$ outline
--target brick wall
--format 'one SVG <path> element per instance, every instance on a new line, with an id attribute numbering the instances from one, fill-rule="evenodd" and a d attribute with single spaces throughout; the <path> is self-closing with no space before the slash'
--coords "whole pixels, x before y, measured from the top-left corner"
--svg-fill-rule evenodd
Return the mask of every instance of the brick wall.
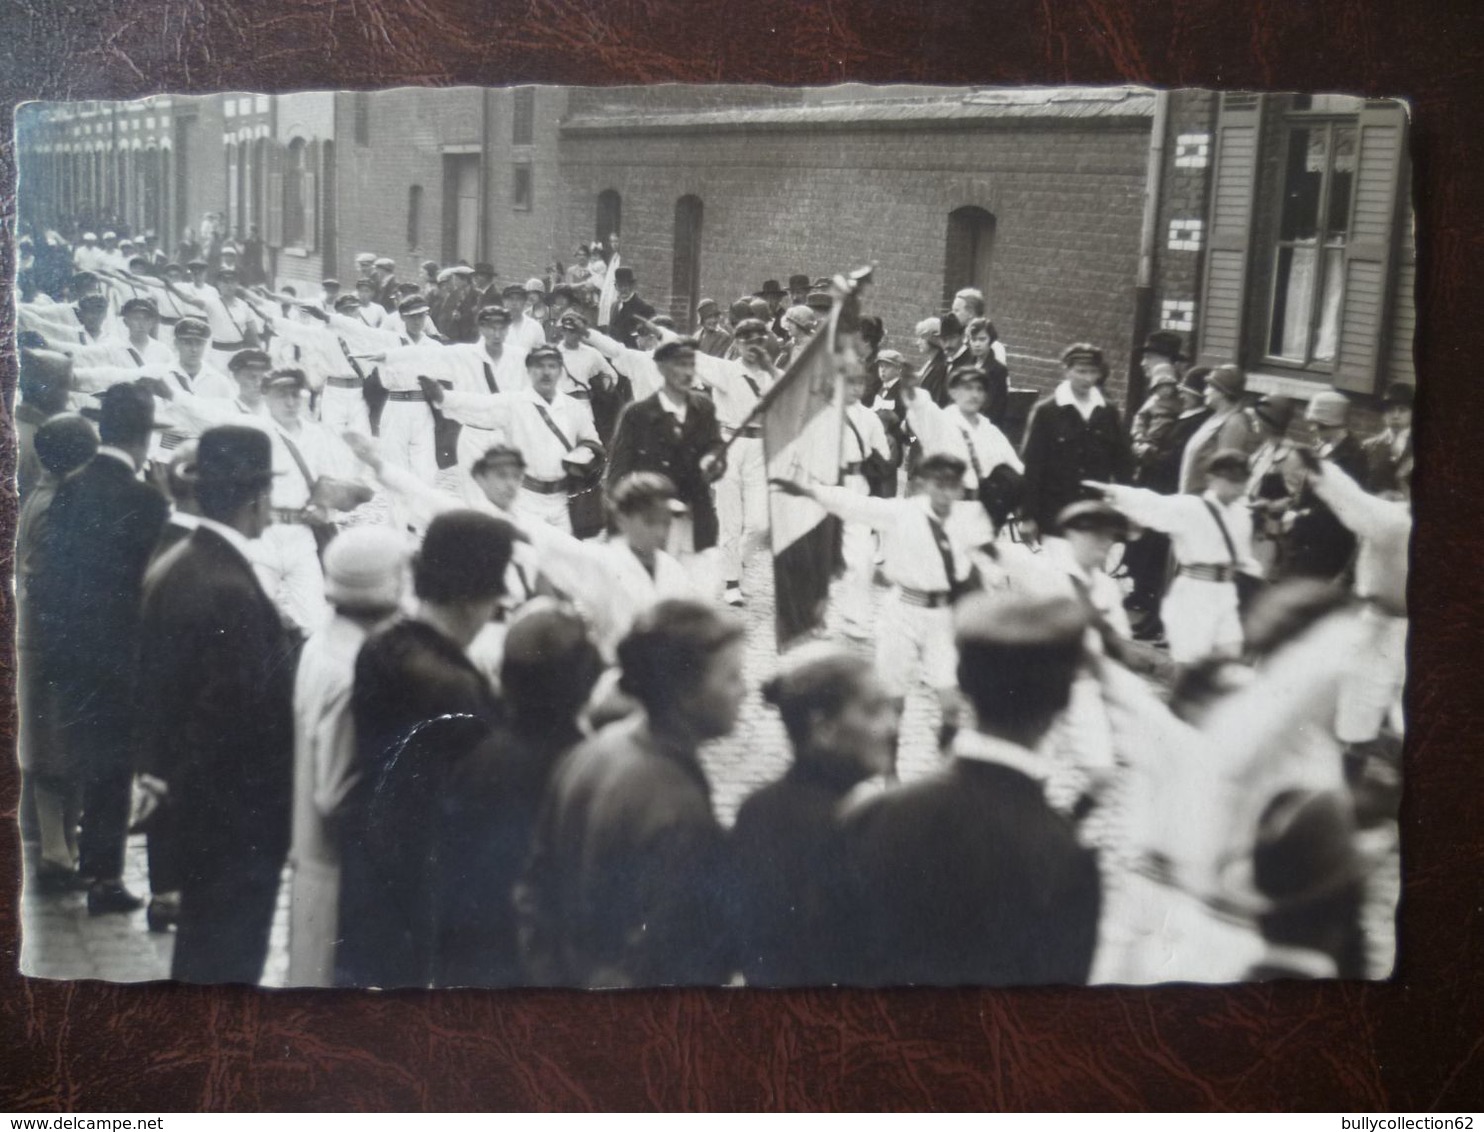
<path id="1" fill-rule="evenodd" d="M 988 297 L 990 313 L 1010 351 L 1012 382 L 1046 388 L 1059 377 L 1058 353 L 1073 340 L 1091 340 L 1104 346 L 1114 373 L 1113 395 L 1121 399 L 1132 317 L 1148 138 L 1148 122 L 1087 120 L 1070 122 L 975 123 L 928 130 L 908 126 L 789 130 L 762 128 L 706 134 L 623 133 L 568 136 L 561 143 L 569 243 L 591 232 L 598 192 L 616 188 L 623 197 L 623 259 L 638 272 L 640 291 L 659 309 L 669 308 L 675 201 L 687 193 L 703 200 L 701 292 L 723 303 L 797 271 L 817 276 L 876 261 L 879 270 L 866 307 L 885 319 L 891 346 L 914 358 L 913 323 L 941 309 L 948 213 L 965 204 L 986 208 L 998 220 Z"/>
<path id="2" fill-rule="evenodd" d="M 1214 153 L 1212 140 L 1217 99 L 1213 91 L 1185 90 L 1170 92 L 1161 188 L 1155 230 L 1155 291 L 1151 329 L 1165 328 L 1183 334 L 1189 351 L 1193 347 L 1199 326 L 1204 251 L 1209 237 L 1208 200 Z"/>

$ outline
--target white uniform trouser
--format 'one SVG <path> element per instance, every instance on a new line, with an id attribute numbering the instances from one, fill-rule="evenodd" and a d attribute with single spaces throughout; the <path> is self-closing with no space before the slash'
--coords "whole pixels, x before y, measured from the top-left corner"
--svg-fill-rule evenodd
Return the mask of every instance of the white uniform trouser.
<path id="1" fill-rule="evenodd" d="M 837 601 L 846 629 L 852 631 L 866 631 L 871 627 L 873 588 L 876 552 L 874 530 L 866 523 L 844 522 L 842 534 L 842 554 L 845 570 L 837 588 Z M 864 477 L 859 475 L 846 475 L 841 484 L 860 495 L 869 495 L 869 487 Z"/>
<path id="2" fill-rule="evenodd" d="M 532 491 L 522 487 L 513 502 L 512 511 L 515 517 L 522 522 L 552 526 L 567 534 L 572 534 L 566 490 L 545 494 Z"/>
<path id="3" fill-rule="evenodd" d="M 1212 656 L 1237 657 L 1242 653 L 1243 637 L 1235 583 L 1204 580 L 1181 574 L 1176 577 L 1162 603 L 1161 612 L 1172 661 L 1189 665 Z"/>
<path id="4" fill-rule="evenodd" d="M 726 582 L 741 581 L 745 556 L 758 546 L 769 526 L 768 489 L 762 438 L 741 437 L 733 441 L 727 455 L 727 470 L 714 487 L 720 532 L 720 563 Z"/>
<path id="5" fill-rule="evenodd" d="M 957 652 L 954 644 L 951 607 L 926 608 L 907 604 L 895 591 L 884 603 L 877 632 L 875 661 L 878 672 L 890 693 L 896 697 L 905 697 L 919 675 L 928 686 L 936 690 L 956 688 L 957 684 Z"/>
<path id="6" fill-rule="evenodd" d="M 683 567 L 697 596 L 704 600 L 719 601 L 722 596 L 723 585 L 719 566 L 721 554 L 716 546 L 698 552 L 695 548 L 694 526 L 690 515 L 677 516 L 672 525 L 666 549 Z"/>
<path id="7" fill-rule="evenodd" d="M 307 633 L 317 629 L 330 612 L 325 596 L 323 574 L 313 533 L 308 526 L 294 523 L 274 523 L 252 544 L 253 562 L 265 590 L 278 608 Z"/>
<path id="8" fill-rule="evenodd" d="M 1368 605 L 1359 616 L 1371 632 L 1365 647 L 1357 651 L 1340 686 L 1337 709 L 1336 736 L 1343 743 L 1360 743 L 1375 739 L 1389 716 L 1395 731 L 1402 732 L 1401 701 L 1406 675 L 1406 646 L 1408 619 L 1388 614 Z"/>
<path id="9" fill-rule="evenodd" d="M 370 436 L 369 410 L 361 388 L 345 388 L 326 383 L 319 396 L 319 417 L 321 422 L 338 436 L 347 431 L 353 431 Z"/>
<path id="10" fill-rule="evenodd" d="M 384 405 L 381 416 L 379 441 L 382 457 L 400 467 L 407 469 L 430 485 L 434 483 L 438 472 L 433 418 L 429 407 L 425 401 L 401 401 L 389 399 Z"/>

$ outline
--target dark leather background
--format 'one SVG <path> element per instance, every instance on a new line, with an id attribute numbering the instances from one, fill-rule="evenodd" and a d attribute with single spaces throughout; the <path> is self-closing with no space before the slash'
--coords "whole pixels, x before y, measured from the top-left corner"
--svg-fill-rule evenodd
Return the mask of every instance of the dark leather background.
<path id="1" fill-rule="evenodd" d="M 8 756 L 0 768 L 0 1108 L 136 1111 L 208 1108 L 1217 1108 L 1464 1109 L 1484 1105 L 1483 828 L 1480 804 L 1484 490 L 1477 439 L 1484 394 L 1479 354 L 1484 148 L 1484 5 L 1363 0 L 1028 0 L 980 5 L 969 0 L 530 0 L 486 4 L 463 0 L 82 0 L 7 0 L 0 8 L 0 94 L 6 122 L 0 184 L 8 226 L 14 221 L 13 103 L 27 99 L 127 98 L 152 92 L 456 83 L 717 81 L 1140 82 L 1401 95 L 1412 100 L 1420 257 L 1418 499 L 1401 962 L 1393 983 L 1017 992 L 814 992 L 337 994 L 44 983 L 16 977 L 19 846 L 13 822 L 19 778 Z M 12 312 L 5 302 L 2 376 L 13 394 Z M 7 545 L 14 534 L 14 497 L 0 503 Z M 0 250 L 5 278 L 15 270 L 9 234 Z"/>

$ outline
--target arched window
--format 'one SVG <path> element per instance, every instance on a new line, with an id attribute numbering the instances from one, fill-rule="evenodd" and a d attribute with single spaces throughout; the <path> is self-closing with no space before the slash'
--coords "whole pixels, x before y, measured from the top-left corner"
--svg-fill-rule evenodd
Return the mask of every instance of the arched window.
<path id="1" fill-rule="evenodd" d="M 675 206 L 671 300 L 672 314 L 678 326 L 691 328 L 699 299 L 701 238 L 702 234 L 703 204 L 699 196 L 687 195 L 679 198 Z"/>
<path id="2" fill-rule="evenodd" d="M 996 220 L 993 214 L 978 206 L 964 206 L 951 212 L 948 218 L 944 281 L 944 306 L 950 305 L 956 292 L 967 287 L 979 288 L 990 298 L 991 269 Z"/>
<path id="3" fill-rule="evenodd" d="M 596 240 L 605 241 L 612 234 L 621 234 L 621 218 L 622 210 L 621 197 L 618 191 L 613 189 L 607 189 L 600 192 L 597 197 L 595 234 Z"/>
<path id="4" fill-rule="evenodd" d="M 303 246 L 305 239 L 305 201 L 304 197 L 307 153 L 307 145 L 303 138 L 296 138 L 289 144 L 285 157 L 283 176 L 283 244 L 290 247 Z"/>

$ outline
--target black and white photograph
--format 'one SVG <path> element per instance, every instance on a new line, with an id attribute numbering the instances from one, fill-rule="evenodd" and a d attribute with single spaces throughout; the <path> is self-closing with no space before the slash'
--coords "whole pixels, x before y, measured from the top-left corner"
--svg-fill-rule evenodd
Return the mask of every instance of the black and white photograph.
<path id="1" fill-rule="evenodd" d="M 17 109 L 17 688 L 24 876 L 19 971 L 40 979 L 382 989 L 1111 985 L 1390 978 L 1396 959 L 1413 450 L 1415 273 L 1407 104 L 1348 95 L 1141 87 L 747 86 L 670 84 L 161 94 L 131 102 L 31 102 Z"/>

